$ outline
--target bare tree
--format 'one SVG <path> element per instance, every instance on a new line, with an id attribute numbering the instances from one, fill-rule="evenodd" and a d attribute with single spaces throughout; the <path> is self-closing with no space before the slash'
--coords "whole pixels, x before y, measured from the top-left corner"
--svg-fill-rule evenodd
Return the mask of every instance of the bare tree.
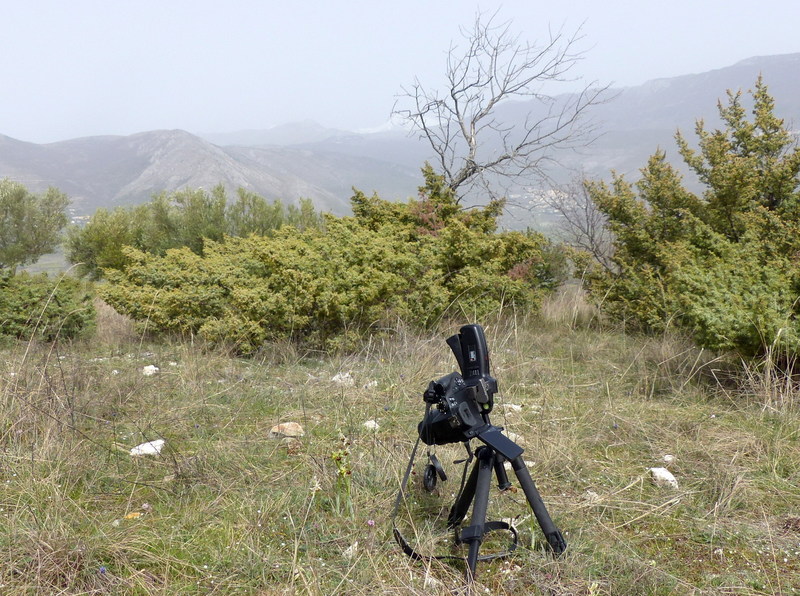
<path id="1" fill-rule="evenodd" d="M 590 196 L 583 178 L 578 178 L 559 190 L 547 194 L 543 201 L 561 216 L 558 226 L 563 240 L 568 244 L 586 252 L 593 258 L 595 262 L 608 271 L 616 269 L 612 259 L 613 251 L 613 235 L 606 225 L 607 219 L 605 214 L 601 212 Z"/>
<path id="2" fill-rule="evenodd" d="M 545 175 L 547 163 L 555 160 L 554 150 L 584 146 L 591 136 L 593 128 L 583 117 L 589 107 L 600 102 L 607 87 L 587 83 L 580 92 L 556 97 L 548 94 L 552 83 L 567 81 L 569 72 L 585 53 L 577 48 L 581 39 L 580 30 L 570 36 L 561 31 L 551 33 L 547 42 L 538 45 L 525 42 L 511 32 L 509 23 L 496 24 L 496 13 L 487 18 L 479 12 L 471 29 L 461 29 L 464 45 L 452 44 L 448 52 L 446 66 L 446 86 L 442 91 L 428 89 L 417 77 L 411 86 L 402 88 L 393 113 L 411 124 L 422 139 L 426 139 L 435 153 L 436 167 L 460 198 L 477 184 L 490 192 L 500 183 L 528 182 Z M 499 118 L 498 105 L 509 100 L 527 98 L 535 101 L 523 105 L 527 111 L 523 124 L 512 125 L 509 117 Z"/>

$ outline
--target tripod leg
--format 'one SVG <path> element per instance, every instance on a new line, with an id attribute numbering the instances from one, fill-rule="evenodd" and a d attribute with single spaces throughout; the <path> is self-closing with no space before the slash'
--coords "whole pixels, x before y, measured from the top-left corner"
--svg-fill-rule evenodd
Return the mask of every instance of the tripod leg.
<path id="1" fill-rule="evenodd" d="M 472 502 L 476 489 L 478 477 L 479 461 L 476 460 L 465 485 L 459 496 L 458 500 L 451 507 L 447 522 L 449 528 L 455 528 L 463 521 Z"/>
<path id="2" fill-rule="evenodd" d="M 560 555 L 566 550 L 567 544 L 560 531 L 555 525 L 548 512 L 521 456 L 518 457 L 511 461 L 513 469 L 547 541 L 555 555 Z"/>
<path id="3" fill-rule="evenodd" d="M 477 475 L 476 485 L 470 526 L 462 530 L 461 541 L 470 545 L 467 558 L 467 579 L 472 579 L 475 575 L 479 551 L 483 538 L 495 457 L 494 451 L 487 447 L 481 447 L 476 453 L 478 459 L 476 463 Z"/>
<path id="4" fill-rule="evenodd" d="M 508 476 L 504 467 L 504 462 L 506 461 L 503 457 L 496 454 L 495 456 L 494 465 L 495 474 L 497 478 L 498 486 L 499 490 L 504 491 L 511 487 L 512 485 L 508 478 Z"/>

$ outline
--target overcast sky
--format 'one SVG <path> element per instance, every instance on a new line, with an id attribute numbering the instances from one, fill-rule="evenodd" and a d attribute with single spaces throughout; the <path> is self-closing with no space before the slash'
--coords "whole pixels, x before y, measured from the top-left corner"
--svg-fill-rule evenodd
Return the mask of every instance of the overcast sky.
<path id="1" fill-rule="evenodd" d="M 588 79 L 627 87 L 649 80 L 722 68 L 752 56 L 800 52 L 800 2 L 796 0 L 604 0 L 573 0 L 561 3 L 520 0 L 478 3 L 452 0 L 405 0 L 390 3 L 377 0 L 306 1 L 206 0 L 2 0 L 3 33 L 0 37 L 0 134 L 39 143 L 92 135 L 127 134 L 156 129 L 183 129 L 196 133 L 260 129 L 297 120 L 312 119 L 325 126 L 352 130 L 375 127 L 388 120 L 397 92 L 417 76 L 429 87 L 437 87 L 443 74 L 446 50 L 459 36 L 459 27 L 471 24 L 478 9 L 494 12 L 530 42 L 546 38 L 548 27 L 571 32 L 582 26 L 586 55 L 579 72 Z"/>

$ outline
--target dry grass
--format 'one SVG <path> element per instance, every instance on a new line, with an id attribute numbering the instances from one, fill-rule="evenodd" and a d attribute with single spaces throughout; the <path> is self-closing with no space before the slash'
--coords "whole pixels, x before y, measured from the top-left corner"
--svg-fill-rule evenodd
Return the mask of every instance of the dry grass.
<path id="1" fill-rule="evenodd" d="M 587 302 L 585 292 L 579 283 L 569 283 L 560 288 L 554 296 L 544 302 L 540 316 L 543 320 L 556 325 L 565 325 L 570 328 L 587 327 L 599 321 L 601 317 L 598 309 Z"/>
<path id="2" fill-rule="evenodd" d="M 113 350 L 133 345 L 139 341 L 140 337 L 136 330 L 134 322 L 128 317 L 118 313 L 101 299 L 97 298 L 94 302 L 94 306 L 97 314 L 97 330 L 94 337 L 94 341 L 100 345 L 107 346 Z"/>
<path id="3" fill-rule="evenodd" d="M 103 309 L 96 340 L 68 345 L 16 345 L 0 353 L 0 517 L 0 593 L 7 594 L 465 594 L 461 563 L 412 561 L 401 553 L 389 533 L 391 508 L 423 413 L 421 394 L 428 382 L 455 369 L 443 337 L 452 329 L 422 337 L 399 328 L 395 339 L 370 342 L 357 354 L 332 356 L 303 353 L 291 345 L 269 345 L 249 361 L 205 350 L 188 342 L 151 343 L 134 334 L 130 324 Z M 513 558 L 479 564 L 475 594 L 790 594 L 800 587 L 800 535 L 796 521 L 800 492 L 800 423 L 794 386 L 752 372 L 741 383 L 717 383 L 723 363 L 676 337 L 636 338 L 600 325 L 576 295 L 563 294 L 545 308 L 546 318 L 506 317 L 486 323 L 494 373 L 501 385 L 492 419 L 517 436 L 547 506 L 570 543 L 567 555 L 555 561 L 541 549 L 541 535 L 520 492 L 491 493 L 490 519 L 515 518 L 522 544 Z M 451 544 L 442 523 L 457 487 L 463 447 L 452 445 L 435 448 L 451 478 L 430 496 L 414 481 L 399 521 L 407 535 L 432 554 L 464 554 Z M 298 443 L 267 438 L 272 424 L 298 421 L 307 433 Z M 647 468 L 667 465 L 678 479 L 678 490 L 653 486 Z M 129 448 L 159 437 L 167 442 L 160 456 L 130 457 Z M 338 385 L 332 377 L 349 371 L 353 386 Z M 502 534 L 485 546 L 486 551 L 505 548 Z M 142 367 L 154 364 L 161 372 L 144 377 Z M 377 432 L 362 426 L 367 419 L 379 422 Z M 348 484 L 340 481 L 342 468 L 350 471 Z"/>

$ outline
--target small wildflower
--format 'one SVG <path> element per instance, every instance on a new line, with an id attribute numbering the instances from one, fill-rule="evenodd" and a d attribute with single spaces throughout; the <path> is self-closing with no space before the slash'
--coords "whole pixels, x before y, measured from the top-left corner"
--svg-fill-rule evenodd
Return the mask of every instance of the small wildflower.
<path id="1" fill-rule="evenodd" d="M 373 527 L 375 525 L 375 521 L 373 519 L 369 519 L 367 522 L 367 524 L 369 527 Z"/>

